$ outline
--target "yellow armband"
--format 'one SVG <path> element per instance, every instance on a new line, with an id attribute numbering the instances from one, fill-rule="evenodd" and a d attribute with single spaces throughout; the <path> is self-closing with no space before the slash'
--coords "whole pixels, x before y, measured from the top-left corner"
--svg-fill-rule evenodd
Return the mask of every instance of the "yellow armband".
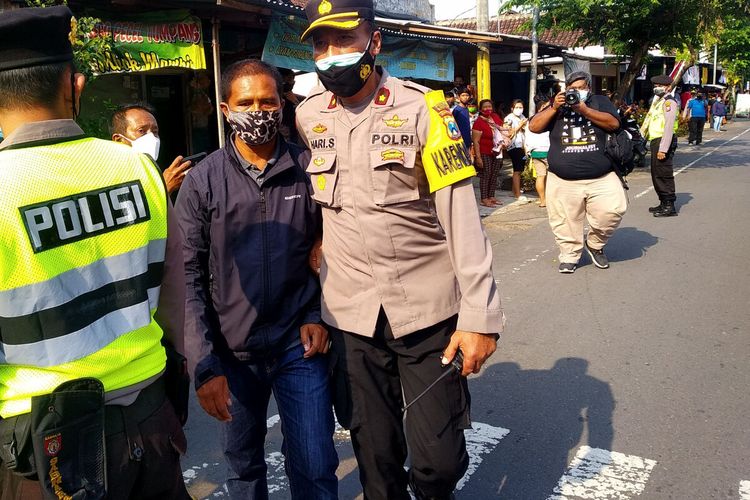
<path id="1" fill-rule="evenodd" d="M 422 151 L 422 160 L 431 193 L 475 175 L 476 172 L 471 163 L 470 155 L 466 149 L 458 126 L 446 102 L 442 91 L 431 91 L 424 95 L 429 109 L 429 129 L 427 141 Z"/>

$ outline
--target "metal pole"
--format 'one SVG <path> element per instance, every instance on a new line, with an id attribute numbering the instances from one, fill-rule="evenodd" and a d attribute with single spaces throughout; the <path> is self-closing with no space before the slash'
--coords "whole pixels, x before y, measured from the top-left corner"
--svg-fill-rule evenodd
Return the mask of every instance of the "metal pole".
<path id="1" fill-rule="evenodd" d="M 714 86 L 716 83 L 717 63 L 718 44 L 715 44 L 714 47 L 713 71 L 713 79 L 712 79 Z"/>
<path id="2" fill-rule="evenodd" d="M 221 98 L 220 85 L 221 78 L 220 61 L 219 28 L 221 23 L 214 17 L 212 20 L 212 44 L 213 66 L 213 70 L 215 93 L 215 102 L 217 118 L 217 125 L 219 144 L 220 149 L 225 146 L 225 140 L 223 114 L 220 107 Z"/>
<path id="3" fill-rule="evenodd" d="M 531 116 L 536 112 L 534 98 L 536 94 L 537 88 L 538 41 L 538 36 L 537 29 L 539 21 L 540 10 L 538 4 L 535 4 L 533 9 L 532 28 L 532 34 L 531 38 L 532 42 L 532 54 L 530 70 L 529 99 L 528 112 L 528 116 Z"/>

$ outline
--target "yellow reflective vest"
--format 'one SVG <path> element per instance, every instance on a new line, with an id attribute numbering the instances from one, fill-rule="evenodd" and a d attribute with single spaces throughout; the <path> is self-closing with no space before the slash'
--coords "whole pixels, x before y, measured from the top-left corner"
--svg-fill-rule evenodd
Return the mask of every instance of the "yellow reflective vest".
<path id="1" fill-rule="evenodd" d="M 49 393 L 65 381 L 88 376 L 101 380 L 106 392 L 127 387 L 159 374 L 165 367 L 165 352 L 160 342 L 163 332 L 154 320 L 163 270 L 167 237 L 166 193 L 161 176 L 150 160 L 125 146 L 90 137 L 43 145 L 23 144 L 0 151 L 0 298 L 0 339 L 3 351 L 0 361 L 0 416 L 6 418 L 31 411 L 31 396 Z"/>
<path id="2" fill-rule="evenodd" d="M 651 141 L 651 140 L 663 137 L 666 123 L 665 108 L 668 102 L 670 106 L 680 106 L 672 96 L 665 96 L 665 97 L 652 104 L 646 118 L 648 120 L 647 129 L 647 140 Z M 674 132 L 676 133 L 679 126 L 679 121 L 675 118 L 674 125 Z M 679 107 L 676 112 L 679 113 Z"/>

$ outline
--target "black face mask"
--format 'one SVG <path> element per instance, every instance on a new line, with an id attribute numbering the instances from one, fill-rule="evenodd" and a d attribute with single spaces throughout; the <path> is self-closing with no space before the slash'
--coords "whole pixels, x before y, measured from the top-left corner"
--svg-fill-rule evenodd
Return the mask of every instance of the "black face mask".
<path id="1" fill-rule="evenodd" d="M 355 63 L 349 66 L 339 67 L 333 66 L 325 70 L 321 70 L 316 66 L 316 72 L 321 82 L 325 88 L 337 96 L 347 98 L 353 96 L 363 88 L 366 82 L 374 70 L 374 63 L 375 59 L 370 52 L 370 48 L 372 40 L 372 35 L 361 58 Z"/>

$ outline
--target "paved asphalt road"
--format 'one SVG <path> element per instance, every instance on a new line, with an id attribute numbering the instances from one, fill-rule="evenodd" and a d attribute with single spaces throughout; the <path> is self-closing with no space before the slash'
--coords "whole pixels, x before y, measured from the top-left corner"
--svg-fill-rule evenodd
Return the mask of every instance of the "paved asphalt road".
<path id="1" fill-rule="evenodd" d="M 543 210 L 533 204 L 507 206 L 483 219 L 494 249 L 494 266 L 509 324 L 497 351 L 480 374 L 471 378 L 474 429 L 467 432 L 472 464 L 456 495 L 460 499 L 576 500 L 589 499 L 750 499 L 750 336 L 750 267 L 747 263 L 750 234 L 750 121 L 735 121 L 723 133 L 705 132 L 702 146 L 689 146 L 681 139 L 676 159 L 679 218 L 654 219 L 646 210 L 656 202 L 647 170 L 630 174 L 630 208 L 620 228 L 605 249 L 612 263 L 610 270 L 597 270 L 585 256 L 574 275 L 557 274 L 557 251 Z M 223 488 L 224 466 L 218 447 L 218 427 L 195 406 L 187 430 L 191 450 L 183 462 L 186 481 L 195 498 L 226 498 Z M 268 464 L 271 499 L 289 499 L 281 455 L 279 426 L 273 404 L 269 410 Z M 349 499 L 360 496 L 354 460 L 345 431 L 335 435 L 340 456 L 340 498 Z"/>

